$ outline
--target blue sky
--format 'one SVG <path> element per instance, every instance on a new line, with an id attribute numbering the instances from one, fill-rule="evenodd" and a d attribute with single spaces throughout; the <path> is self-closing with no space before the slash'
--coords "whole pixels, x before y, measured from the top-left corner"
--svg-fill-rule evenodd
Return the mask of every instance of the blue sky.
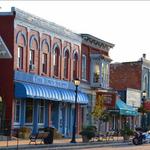
<path id="1" fill-rule="evenodd" d="M 0 11 L 10 11 L 12 6 L 16 7 L 35 15 L 65 27 L 77 33 L 88 33 L 93 35 L 101 39 L 109 42 L 115 44 L 114 48 L 110 50 L 110 56 L 113 60 L 113 62 L 135 61 L 142 57 L 142 53 L 146 53 L 148 59 L 150 60 L 150 1 L 0 1 L 0 5 L 1 7 Z"/>

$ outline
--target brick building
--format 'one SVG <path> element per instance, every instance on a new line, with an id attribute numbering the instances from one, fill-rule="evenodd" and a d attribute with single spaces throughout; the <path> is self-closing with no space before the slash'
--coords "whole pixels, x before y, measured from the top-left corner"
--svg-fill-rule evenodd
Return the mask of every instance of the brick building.
<path id="1" fill-rule="evenodd" d="M 140 107 L 140 106 L 142 102 L 142 92 L 145 91 L 147 92 L 146 100 L 144 103 L 144 107 L 148 110 L 150 110 L 150 105 L 149 101 L 150 95 L 150 61 L 146 59 L 146 55 L 144 53 L 143 56 L 140 60 L 133 62 L 114 63 L 110 65 L 110 87 L 111 87 L 118 91 L 122 98 L 127 104 L 132 105 L 132 106 L 137 108 Z M 138 93 L 132 92 L 130 96 L 130 100 L 128 102 L 127 96 L 128 88 L 134 89 L 134 91 L 138 91 Z M 149 127 L 150 123 L 150 117 L 148 114 L 147 117 L 147 121 L 146 123 Z M 141 96 L 137 96 L 137 94 L 139 95 Z"/>
<path id="2" fill-rule="evenodd" d="M 7 122 L 5 127 L 10 128 L 18 128 L 24 126 L 31 128 L 33 132 L 37 132 L 38 128 L 52 126 L 56 128 L 65 136 L 70 136 L 72 132 L 72 128 L 75 96 L 75 87 L 72 81 L 76 78 L 81 79 L 81 46 L 82 38 L 78 35 L 62 27 L 35 16 L 27 13 L 16 8 L 12 8 L 10 12 L 0 12 L 0 35 L 10 51 L 12 59 L 6 61 L 4 60 L 0 60 L 0 68 L 3 70 L 0 75 L 0 82 L 1 86 L 0 93 L 3 101 L 3 113 L 2 120 L 4 120 L 3 125 Z M 78 112 L 77 116 L 78 130 L 81 128 L 83 120 L 82 112 L 84 112 L 84 107 L 81 106 L 88 103 L 88 95 L 79 87 L 78 98 Z"/>
<path id="3" fill-rule="evenodd" d="M 109 56 L 109 50 L 114 47 L 114 44 L 105 41 L 91 35 L 87 34 L 81 34 L 82 40 L 83 38 L 82 45 L 82 52 L 81 50 L 82 58 L 82 79 L 83 83 L 82 88 L 87 92 L 85 93 L 89 93 L 90 98 L 89 99 L 89 105 L 88 107 L 87 114 L 89 114 L 93 111 L 93 107 L 95 106 L 96 98 L 98 95 L 102 97 L 103 95 L 104 99 L 104 106 L 106 110 L 112 108 L 114 108 L 115 105 L 116 95 L 115 91 L 112 91 L 109 86 L 109 67 L 111 60 Z M 105 131 L 111 129 L 109 128 L 113 128 L 112 120 L 107 124 L 109 125 L 103 125 Z M 92 115 L 90 115 L 86 118 L 86 122 L 93 123 L 95 123 L 91 116 Z"/>

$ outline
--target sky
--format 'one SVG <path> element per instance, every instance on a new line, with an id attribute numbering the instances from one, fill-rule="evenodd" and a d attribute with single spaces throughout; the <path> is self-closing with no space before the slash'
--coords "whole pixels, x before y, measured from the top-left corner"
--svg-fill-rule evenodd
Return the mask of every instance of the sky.
<path id="1" fill-rule="evenodd" d="M 150 60 L 150 1 L 61 1 L 16 1 L 0 1 L 0 11 L 11 11 L 11 7 L 16 7 L 23 10 L 27 12 L 55 23 L 64 27 L 76 33 L 87 33 L 97 37 L 105 41 L 115 44 L 115 47 L 108 52 L 114 63 L 115 62 L 121 62 L 136 61 L 141 58 L 143 53 L 145 53 L 148 60 Z"/>

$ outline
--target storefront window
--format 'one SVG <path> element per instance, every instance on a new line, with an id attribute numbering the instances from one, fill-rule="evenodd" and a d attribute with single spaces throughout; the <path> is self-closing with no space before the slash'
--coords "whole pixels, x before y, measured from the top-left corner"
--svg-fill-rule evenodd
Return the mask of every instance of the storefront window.
<path id="1" fill-rule="evenodd" d="M 25 118 L 25 122 L 28 123 L 32 123 L 33 121 L 33 100 L 28 100 L 26 101 L 26 105 Z"/>
<path id="2" fill-rule="evenodd" d="M 17 60 L 18 58 L 17 62 L 17 66 L 19 69 L 23 69 L 23 47 L 20 47 L 19 45 L 18 50 L 18 56 Z"/>
<path id="3" fill-rule="evenodd" d="M 38 123 L 44 123 L 44 101 L 42 99 L 40 102 L 39 100 L 38 107 Z"/>
<path id="4" fill-rule="evenodd" d="M 15 100 L 14 113 L 14 121 L 15 123 L 19 123 L 20 122 L 20 118 L 21 106 L 21 101 L 19 100 Z"/>

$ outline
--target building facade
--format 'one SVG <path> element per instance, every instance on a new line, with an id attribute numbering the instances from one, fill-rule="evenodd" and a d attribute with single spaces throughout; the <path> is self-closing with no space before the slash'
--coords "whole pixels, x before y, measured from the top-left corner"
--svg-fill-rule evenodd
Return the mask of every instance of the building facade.
<path id="1" fill-rule="evenodd" d="M 116 90 L 121 92 L 120 94 L 126 92 L 124 93 L 128 93 L 129 90 L 127 89 L 133 89 L 132 91 L 130 90 L 130 92 L 127 97 L 127 95 L 122 95 L 122 97 L 126 102 L 129 105 L 138 108 L 141 106 L 142 102 L 142 92 L 145 91 L 146 91 L 147 97 L 146 95 L 146 100 L 144 103 L 144 107 L 148 110 L 150 110 L 149 100 L 150 98 L 150 61 L 146 59 L 146 55 L 144 53 L 141 59 L 140 57 L 140 60 L 134 62 L 130 62 L 116 63 L 110 65 L 110 86 Z M 147 114 L 147 115 L 146 123 L 148 127 L 150 124 L 149 119 L 150 121 L 149 114 Z M 130 97 L 130 102 L 128 101 L 129 99 L 128 97 Z M 133 95 L 133 91 L 134 89 L 134 94 Z M 135 93 L 136 90 L 136 95 Z M 138 125 L 140 125 L 139 123 Z"/>
<path id="2" fill-rule="evenodd" d="M 1 87 L 0 94 L 2 97 L 4 108 L 3 112 L 7 128 L 18 128 L 24 126 L 31 128 L 33 132 L 37 132 L 38 128 L 52 126 L 58 129 L 59 132 L 65 136 L 71 136 L 73 123 L 75 95 L 75 87 L 72 81 L 77 78 L 81 79 L 81 46 L 82 38 L 78 35 L 62 27 L 35 16 L 13 7 L 10 12 L 0 12 L 0 35 L 5 42 L 12 56 L 12 59 L 7 61 L 0 60 L 0 66 L 3 71 L 0 75 L 0 81 Z M 77 121 L 78 127 L 77 131 L 79 131 L 82 125 L 84 108 L 83 105 L 88 104 L 88 97 L 86 92 L 79 88 L 77 103 L 78 101 L 78 108 Z"/>
<path id="3" fill-rule="evenodd" d="M 111 60 L 109 56 L 109 50 L 114 47 L 114 44 L 109 43 L 91 35 L 87 34 L 81 34 L 82 40 L 82 49 L 81 53 L 82 57 L 82 66 L 81 70 L 82 74 L 82 81 L 84 85 L 83 89 L 89 93 L 90 99 L 89 98 L 89 103 L 87 111 L 88 112 L 86 113 L 91 115 L 87 115 L 87 120 L 86 120 L 88 124 L 90 123 L 94 124 L 96 123 L 91 114 L 95 105 L 98 96 L 103 97 L 104 97 L 104 104 L 105 110 L 109 109 L 110 108 L 114 108 L 115 104 L 116 95 L 115 91 L 112 91 L 109 86 L 109 67 Z M 104 125 L 102 125 L 102 130 L 106 131 L 113 127 L 112 121 L 110 121 L 110 122 Z M 90 92 L 87 91 L 89 91 L 90 88 Z"/>

